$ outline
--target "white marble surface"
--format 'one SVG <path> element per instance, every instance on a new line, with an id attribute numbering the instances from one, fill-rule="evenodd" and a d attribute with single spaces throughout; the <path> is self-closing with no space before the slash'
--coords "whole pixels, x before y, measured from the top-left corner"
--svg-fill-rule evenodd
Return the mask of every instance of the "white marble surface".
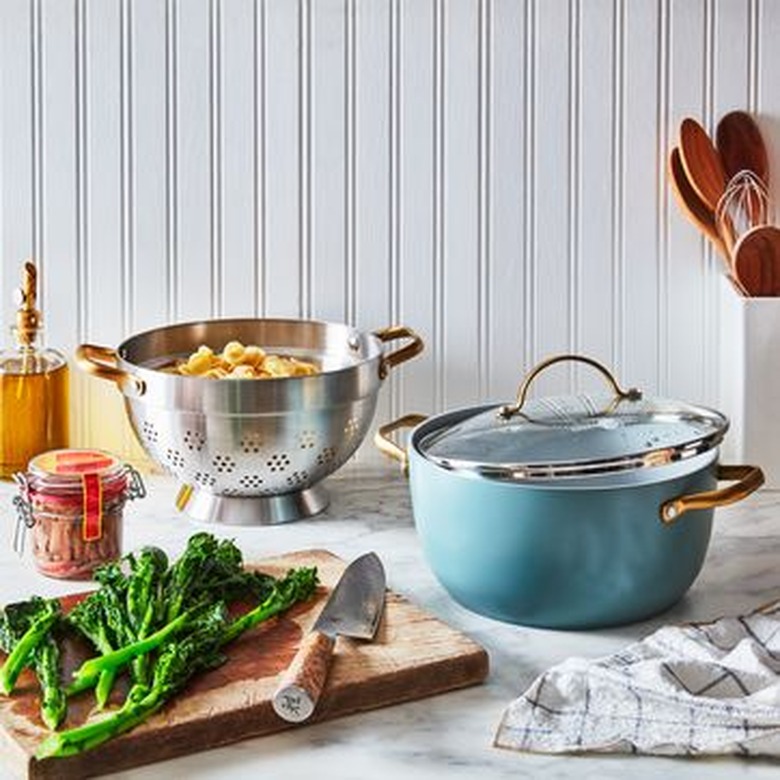
<path id="1" fill-rule="evenodd" d="M 780 596 L 780 493 L 763 492 L 734 507 L 717 510 L 712 541 L 702 573 L 682 603 L 657 619 L 621 628 L 591 632 L 547 631 L 503 624 L 466 611 L 448 597 L 425 564 L 415 532 L 407 484 L 391 464 L 369 468 L 351 465 L 326 481 L 332 504 L 320 517 L 283 526 L 244 528 L 197 525 L 173 510 L 174 482 L 161 477 L 148 480 L 149 497 L 126 508 L 125 550 L 154 542 L 176 555 L 194 530 L 202 528 L 237 539 L 248 560 L 306 547 L 327 549 L 347 559 L 375 549 L 385 562 L 389 586 L 479 642 L 489 651 L 491 670 L 485 685 L 318 724 L 112 775 L 123 780 L 181 777 L 234 780 L 259 777 L 309 780 L 313 777 L 339 779 L 402 778 L 409 780 L 496 778 L 570 778 L 607 780 L 630 775 L 635 780 L 650 778 L 777 778 L 778 763 L 739 759 L 675 759 L 643 757 L 543 756 L 515 753 L 492 748 L 492 739 L 504 707 L 547 667 L 572 655 L 597 657 L 614 651 L 666 622 L 709 619 L 750 610 Z M 20 560 L 11 550 L 10 539 L 15 517 L 10 503 L 13 487 L 3 483 L 0 488 L 7 543 L 0 547 L 0 603 L 33 594 L 52 595 L 83 589 L 83 584 L 51 580 L 37 574 L 27 556 Z"/>

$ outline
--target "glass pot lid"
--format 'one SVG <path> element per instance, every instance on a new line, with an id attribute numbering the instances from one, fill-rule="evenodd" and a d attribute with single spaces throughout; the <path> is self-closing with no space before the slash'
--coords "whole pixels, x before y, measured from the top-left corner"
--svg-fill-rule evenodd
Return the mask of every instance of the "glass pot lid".
<path id="1" fill-rule="evenodd" d="M 668 399 L 646 398 L 637 389 L 623 390 L 605 367 L 591 358 L 574 355 L 560 355 L 544 361 L 531 371 L 520 387 L 515 404 L 482 409 L 450 426 L 435 427 L 417 442 L 425 457 L 450 470 L 469 470 L 485 476 L 514 480 L 578 477 L 664 465 L 706 452 L 719 444 L 728 428 L 728 418 L 713 410 Z M 525 400 L 532 381 L 549 366 L 562 361 L 579 361 L 596 368 L 607 380 L 613 393 L 601 395 L 571 395 Z"/>

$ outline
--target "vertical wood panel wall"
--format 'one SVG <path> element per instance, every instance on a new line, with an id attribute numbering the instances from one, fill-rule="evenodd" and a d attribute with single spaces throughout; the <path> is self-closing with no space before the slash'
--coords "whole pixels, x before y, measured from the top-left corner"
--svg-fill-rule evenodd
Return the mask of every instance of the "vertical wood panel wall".
<path id="1" fill-rule="evenodd" d="M 114 345 L 133 332 L 176 321 L 224 316 L 269 315 L 347 320 L 366 330 L 399 321 L 418 329 L 428 343 L 425 356 L 395 372 L 381 393 L 377 420 L 405 411 L 429 412 L 512 395 L 522 372 L 548 353 L 577 350 L 605 360 L 624 380 L 651 391 L 713 404 L 717 396 L 717 259 L 680 215 L 668 192 L 664 163 L 683 115 L 699 116 L 709 128 L 730 108 L 755 110 L 777 162 L 780 4 L 763 0 L 135 0 L 4 0 L 0 5 L 0 312 L 8 325 L 20 261 L 33 255 L 41 267 L 48 342 L 70 353 L 82 340 Z M 115 389 L 74 373 L 76 440 L 135 453 Z M 595 380 L 575 366 L 554 371 L 538 383 L 546 393 L 591 386 Z"/>

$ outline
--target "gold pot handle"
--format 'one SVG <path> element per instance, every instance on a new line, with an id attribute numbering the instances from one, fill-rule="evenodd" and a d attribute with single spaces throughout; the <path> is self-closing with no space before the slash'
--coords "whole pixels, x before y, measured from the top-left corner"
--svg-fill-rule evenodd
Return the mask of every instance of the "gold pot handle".
<path id="1" fill-rule="evenodd" d="M 635 388 L 624 390 L 620 387 L 614 376 L 604 365 L 592 358 L 574 354 L 561 354 L 544 360 L 538 364 L 526 375 L 519 388 L 515 403 L 501 408 L 500 415 L 505 418 L 510 418 L 519 412 L 525 403 L 527 394 L 533 381 L 545 370 L 554 364 L 571 361 L 584 363 L 594 368 L 602 374 L 615 394 L 615 401 L 629 400 L 633 401 L 640 400 L 642 396 L 641 391 Z"/>
<path id="2" fill-rule="evenodd" d="M 404 338 L 410 339 L 409 343 L 383 356 L 380 363 L 379 370 L 380 379 L 385 379 L 391 368 L 409 360 L 422 352 L 424 348 L 424 343 L 419 335 L 415 333 L 412 329 L 405 326 L 396 325 L 374 331 L 374 334 L 382 343 Z"/>
<path id="3" fill-rule="evenodd" d="M 137 396 L 143 395 L 145 391 L 145 385 L 143 381 L 128 372 L 118 368 L 118 355 L 115 349 L 91 344 L 82 344 L 76 348 L 75 357 L 77 365 L 87 373 L 98 378 L 113 381 L 126 395 Z"/>
<path id="4" fill-rule="evenodd" d="M 708 509 L 726 505 L 742 500 L 759 488 L 765 482 L 764 474 L 759 467 L 747 465 L 719 465 L 717 469 L 717 479 L 724 481 L 735 481 L 735 483 L 725 488 L 702 492 L 669 500 L 663 503 L 660 508 L 660 517 L 663 524 L 671 525 L 684 513 L 691 510 Z"/>
<path id="5" fill-rule="evenodd" d="M 427 416 L 416 413 L 410 413 L 379 427 L 374 437 L 374 442 L 376 446 L 382 453 L 401 464 L 404 474 L 408 474 L 408 453 L 391 438 L 391 434 L 399 429 L 415 427 L 426 420 Z"/>

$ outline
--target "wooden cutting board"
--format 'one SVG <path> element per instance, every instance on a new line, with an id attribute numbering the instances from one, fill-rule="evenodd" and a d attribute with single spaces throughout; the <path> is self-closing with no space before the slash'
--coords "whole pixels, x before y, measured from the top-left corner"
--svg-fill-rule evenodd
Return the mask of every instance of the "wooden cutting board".
<path id="1" fill-rule="evenodd" d="M 0 699 L 0 753 L 7 768 L 22 778 L 77 778 L 90 777 L 187 754 L 252 737 L 305 726 L 288 724 L 274 713 L 270 700 L 279 680 L 344 567 L 346 562 L 326 551 L 312 549 L 258 562 L 257 568 L 279 576 L 292 567 L 317 565 L 322 585 L 314 599 L 247 633 L 226 648 L 227 662 L 219 668 L 198 675 L 171 703 L 136 729 L 82 755 L 61 759 L 34 760 L 35 750 L 48 731 L 39 719 L 37 685 L 31 672 L 24 672 L 12 697 Z M 317 710 L 308 723 L 433 695 L 482 682 L 488 673 L 488 655 L 481 646 L 388 590 L 385 612 L 374 641 L 369 643 L 339 637 L 330 674 Z M 91 691 L 71 700 L 66 728 L 84 722 L 94 701 Z M 87 651 L 87 647 L 69 649 L 63 660 L 63 674 L 69 675 Z M 119 702 L 127 689 L 117 691 Z"/>

